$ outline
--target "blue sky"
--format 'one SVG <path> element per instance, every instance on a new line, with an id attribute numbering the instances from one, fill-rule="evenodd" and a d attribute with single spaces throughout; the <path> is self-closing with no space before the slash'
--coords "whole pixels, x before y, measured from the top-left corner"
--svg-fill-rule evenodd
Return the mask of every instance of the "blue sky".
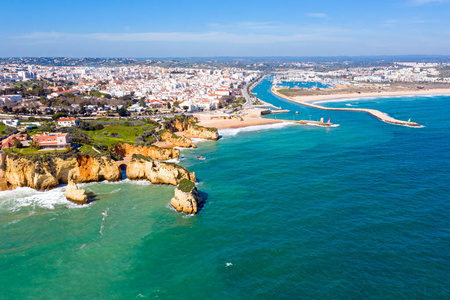
<path id="1" fill-rule="evenodd" d="M 330 56 L 353 55 L 393 55 L 426 54 L 450 55 L 450 0 L 429 0 L 301 1 L 273 1 L 261 0 L 234 1 L 198 1 L 150 0 L 143 1 L 123 0 L 98 0 L 84 1 L 46 0 L 11 1 L 3 0 L 0 5 L 0 57 L 42 56 L 97 57 L 186 57 L 219 56 Z"/>

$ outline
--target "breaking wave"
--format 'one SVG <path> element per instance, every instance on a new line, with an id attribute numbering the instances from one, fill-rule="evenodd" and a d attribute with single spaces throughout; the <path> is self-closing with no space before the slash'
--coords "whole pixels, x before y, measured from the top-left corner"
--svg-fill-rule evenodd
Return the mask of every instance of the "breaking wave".
<path id="1" fill-rule="evenodd" d="M 282 122 L 284 123 L 279 123 L 263 125 L 258 125 L 239 128 L 221 129 L 219 129 L 219 135 L 223 137 L 228 137 L 235 136 L 240 133 L 243 132 L 265 131 L 270 130 L 279 129 L 294 125 L 296 125 L 294 123 L 290 122 Z"/>

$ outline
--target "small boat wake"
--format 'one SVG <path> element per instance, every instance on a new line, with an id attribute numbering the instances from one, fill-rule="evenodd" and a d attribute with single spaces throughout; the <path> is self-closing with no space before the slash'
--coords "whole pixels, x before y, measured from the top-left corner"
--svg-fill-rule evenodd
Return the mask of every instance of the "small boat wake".
<path id="1" fill-rule="evenodd" d="M 100 214 L 104 215 L 103 216 L 101 223 L 100 228 L 99 234 L 102 235 L 103 235 L 104 223 L 106 219 L 108 216 L 108 214 L 109 208 L 108 208 Z"/>

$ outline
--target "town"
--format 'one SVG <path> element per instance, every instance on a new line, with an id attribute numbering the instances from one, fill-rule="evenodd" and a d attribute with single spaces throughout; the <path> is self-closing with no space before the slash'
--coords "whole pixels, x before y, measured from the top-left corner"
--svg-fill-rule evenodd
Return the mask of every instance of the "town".
<path id="1" fill-rule="evenodd" d="M 0 64 L 0 104 L 2 123 L 0 127 L 1 149 L 22 149 L 19 151 L 62 150 L 75 145 L 86 151 L 93 151 L 82 145 L 88 144 L 98 152 L 113 142 L 138 144 L 149 138 L 154 141 L 154 131 L 151 135 L 144 129 L 149 123 L 156 122 L 152 128 L 157 127 L 158 121 L 179 115 L 196 113 L 223 114 L 236 113 L 245 106 L 257 100 L 251 92 L 251 88 L 265 75 L 273 74 L 273 84 L 280 86 L 287 81 L 321 83 L 330 89 L 296 88 L 287 92 L 301 94 L 339 93 L 346 89 L 359 93 L 365 89 L 390 90 L 397 89 L 399 84 L 410 89 L 422 89 L 424 84 L 431 88 L 447 87 L 450 82 L 449 62 L 413 62 L 401 61 L 363 66 L 358 63 L 339 62 L 335 64 L 315 62 L 281 62 L 259 63 L 260 67 L 271 64 L 274 68 L 269 71 L 255 70 L 253 63 L 236 67 L 218 67 L 198 68 L 198 62 L 185 62 L 186 67 L 175 67 L 169 63 L 167 67 L 152 65 L 145 61 L 104 59 L 101 66 L 83 65 L 84 60 L 70 60 L 71 66 L 56 65 L 64 60 L 48 59 L 45 64 L 34 64 L 23 59 L 19 61 L 3 60 Z M 130 123 L 126 118 L 132 118 L 135 127 L 132 135 L 126 132 Z M 97 134 L 106 127 L 107 136 Z M 136 119 L 143 119 L 138 125 Z"/>

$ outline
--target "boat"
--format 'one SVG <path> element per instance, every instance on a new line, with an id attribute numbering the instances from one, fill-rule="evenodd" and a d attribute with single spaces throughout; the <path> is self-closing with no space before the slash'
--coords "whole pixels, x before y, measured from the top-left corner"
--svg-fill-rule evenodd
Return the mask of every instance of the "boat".
<path id="1" fill-rule="evenodd" d="M 298 114 L 300 112 L 296 111 L 295 114 Z"/>
<path id="2" fill-rule="evenodd" d="M 199 160 L 205 160 L 206 158 L 202 156 L 197 156 L 196 158 Z"/>

